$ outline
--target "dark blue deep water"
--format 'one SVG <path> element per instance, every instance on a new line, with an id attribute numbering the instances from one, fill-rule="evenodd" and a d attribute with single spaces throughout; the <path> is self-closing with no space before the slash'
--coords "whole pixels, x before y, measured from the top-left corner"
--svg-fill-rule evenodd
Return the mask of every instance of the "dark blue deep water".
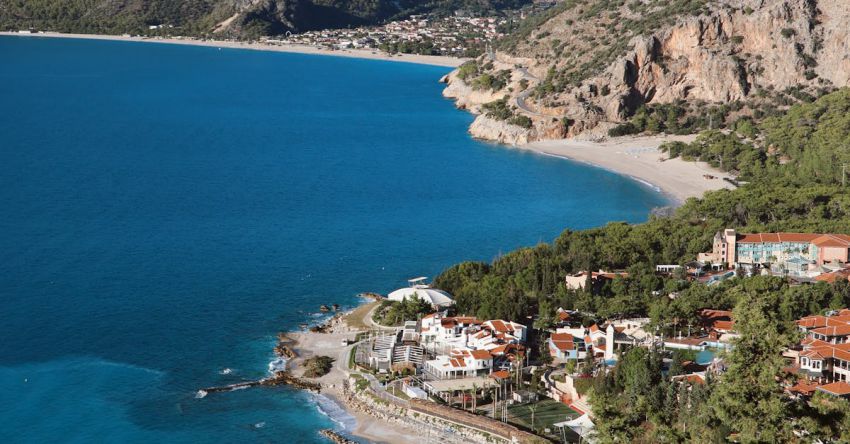
<path id="1" fill-rule="evenodd" d="M 340 58 L 133 43 L 0 37 L 0 442 L 320 442 L 316 429 L 340 426 L 318 412 L 315 398 L 288 389 L 246 390 L 194 399 L 197 388 L 264 375 L 276 333 L 312 319 L 320 303 L 356 304 L 358 291 L 389 292 L 413 275 L 433 276 L 446 266 L 465 259 L 487 260 L 512 248 L 553 239 L 562 229 L 597 226 L 611 220 L 643 221 L 651 207 L 665 204 L 663 196 L 633 181 L 590 167 L 472 141 L 465 132 L 472 118 L 441 97 L 438 80 L 446 68 Z"/>

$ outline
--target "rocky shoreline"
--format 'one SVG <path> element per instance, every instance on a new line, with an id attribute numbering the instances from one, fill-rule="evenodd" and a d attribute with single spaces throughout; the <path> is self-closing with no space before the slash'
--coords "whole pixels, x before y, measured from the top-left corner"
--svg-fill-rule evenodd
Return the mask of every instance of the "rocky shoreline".
<path id="1" fill-rule="evenodd" d="M 354 346 L 354 334 L 364 331 L 369 327 L 353 328 L 348 322 L 370 325 L 363 319 L 351 319 L 370 316 L 372 310 L 365 310 L 369 304 L 359 307 L 326 320 L 315 329 L 281 335 L 280 339 L 298 356 L 291 361 L 290 372 L 300 378 L 317 384 L 321 387 L 323 396 L 336 403 L 357 420 L 356 429 L 334 433 L 343 439 L 348 435 L 365 438 L 371 441 L 394 444 L 409 443 L 417 437 L 431 436 L 446 444 L 463 444 L 489 442 L 541 443 L 547 440 L 484 416 L 475 415 L 430 402 L 398 398 L 376 386 L 377 382 L 369 373 L 360 373 L 348 367 L 350 355 Z M 332 357 L 335 361 L 330 373 L 316 378 L 304 378 L 305 361 L 318 356 Z"/>
<path id="2" fill-rule="evenodd" d="M 340 434 L 330 429 L 324 429 L 319 432 L 322 436 L 327 438 L 331 441 L 337 444 L 357 444 L 356 441 L 351 440 L 346 438 Z"/>

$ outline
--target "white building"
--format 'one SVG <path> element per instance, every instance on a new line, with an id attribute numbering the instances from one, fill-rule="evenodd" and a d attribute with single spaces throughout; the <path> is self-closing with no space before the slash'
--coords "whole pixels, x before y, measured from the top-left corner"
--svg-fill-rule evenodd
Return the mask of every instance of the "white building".
<path id="1" fill-rule="evenodd" d="M 424 283 L 427 277 L 420 277 L 408 281 L 410 286 L 393 291 L 388 296 L 388 300 L 400 302 L 410 298 L 416 298 L 427 302 L 436 309 L 445 308 L 454 304 L 453 297 L 446 292 L 432 287 Z"/>
<path id="2" fill-rule="evenodd" d="M 485 350 L 477 350 L 460 349 L 452 351 L 449 355 L 439 355 L 435 359 L 424 362 L 425 372 L 438 379 L 454 379 L 472 377 L 486 375 L 490 373 L 493 367 L 493 357 L 491 353 Z"/>
<path id="3" fill-rule="evenodd" d="M 435 313 L 421 319 L 420 339 L 422 347 L 435 354 L 436 358 L 425 362 L 424 371 L 436 379 L 452 379 L 487 375 L 493 371 L 506 366 L 522 350 L 526 335 L 526 326 L 514 322 L 499 320 L 481 321 L 474 317 L 447 317 L 442 313 Z"/>

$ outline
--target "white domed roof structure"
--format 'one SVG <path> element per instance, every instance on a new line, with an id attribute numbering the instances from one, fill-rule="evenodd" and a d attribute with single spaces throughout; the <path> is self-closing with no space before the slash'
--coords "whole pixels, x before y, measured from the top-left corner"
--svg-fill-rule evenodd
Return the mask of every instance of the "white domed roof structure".
<path id="1" fill-rule="evenodd" d="M 388 296 L 388 300 L 400 302 L 409 298 L 417 298 L 426 301 L 435 308 L 449 307 L 455 303 L 452 296 L 446 292 L 421 283 L 425 278 L 410 279 L 411 286 L 393 291 Z"/>

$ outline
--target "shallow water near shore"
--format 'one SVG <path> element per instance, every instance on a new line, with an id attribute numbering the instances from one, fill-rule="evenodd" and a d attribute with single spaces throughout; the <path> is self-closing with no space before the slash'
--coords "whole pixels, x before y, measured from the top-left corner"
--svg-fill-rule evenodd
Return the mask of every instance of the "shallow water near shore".
<path id="1" fill-rule="evenodd" d="M 438 80 L 446 68 L 316 56 L 135 43 L 0 37 L 0 233 L 0 338 L 0 442 L 322 442 L 318 429 L 343 427 L 319 412 L 311 395 L 283 388 L 241 390 L 196 398 L 197 389 L 265 376 L 277 333 L 313 320 L 320 304 L 355 305 L 360 291 L 389 292 L 414 275 L 434 276 L 444 267 L 462 260 L 489 260 L 516 247 L 551 240 L 564 228 L 586 228 L 614 220 L 642 221 L 650 208 L 667 203 L 660 194 L 627 178 L 580 164 L 479 143 L 465 134 L 472 117 L 441 98 Z"/>

